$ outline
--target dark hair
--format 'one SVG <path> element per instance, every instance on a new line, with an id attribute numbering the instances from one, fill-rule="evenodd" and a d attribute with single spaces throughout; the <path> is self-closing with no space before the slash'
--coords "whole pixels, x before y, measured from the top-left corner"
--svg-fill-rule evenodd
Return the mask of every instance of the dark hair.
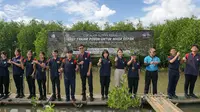
<path id="1" fill-rule="evenodd" d="M 32 54 L 33 53 L 32 50 L 27 51 L 30 52 Z"/>
<path id="2" fill-rule="evenodd" d="M 18 48 L 17 48 L 14 50 L 18 52 L 21 53 L 21 50 Z"/>
<path id="3" fill-rule="evenodd" d="M 45 53 L 42 51 L 40 51 L 40 55 L 41 54 L 45 56 Z"/>
<path id="4" fill-rule="evenodd" d="M 5 51 L 1 51 L 1 54 L 5 55 L 6 57 L 7 55 L 7 53 Z"/>
<path id="5" fill-rule="evenodd" d="M 171 48 L 170 51 L 173 49 L 176 50 L 176 48 Z"/>
<path id="6" fill-rule="evenodd" d="M 58 50 L 53 50 L 53 52 L 58 53 Z"/>
<path id="7" fill-rule="evenodd" d="M 84 45 L 82 44 L 80 44 L 79 47 L 84 47 Z"/>
<path id="8" fill-rule="evenodd" d="M 104 55 L 106 52 L 108 55 L 109 58 L 109 54 L 108 50 L 105 49 L 102 53 L 102 57 L 105 58 Z"/>
<path id="9" fill-rule="evenodd" d="M 121 51 L 122 52 L 124 51 L 120 48 L 118 48 L 117 52 Z"/>
<path id="10" fill-rule="evenodd" d="M 195 46 L 198 50 L 199 48 L 200 47 L 196 44 L 193 44 L 192 47 L 194 47 Z"/>
<path id="11" fill-rule="evenodd" d="M 72 50 L 68 50 L 67 53 L 73 53 L 73 51 Z"/>

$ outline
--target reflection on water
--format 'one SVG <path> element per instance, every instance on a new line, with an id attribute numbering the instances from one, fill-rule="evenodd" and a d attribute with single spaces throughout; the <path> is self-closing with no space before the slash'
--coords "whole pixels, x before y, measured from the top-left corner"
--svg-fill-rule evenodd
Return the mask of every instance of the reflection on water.
<path id="1" fill-rule="evenodd" d="M 81 108 L 76 108 L 68 106 L 66 107 L 61 106 L 60 108 L 60 106 L 55 108 L 55 112 L 123 112 L 125 111 L 114 110 L 106 107 L 98 106 L 89 106 Z M 21 107 L 17 106 L 19 107 L 15 106 L 2 106 L 4 107 L 0 107 L 0 112 L 41 112 L 42 108 L 34 109 L 29 106 Z M 150 109 L 144 108 L 146 109 L 130 109 L 125 112 L 153 112 L 153 110 L 149 108 Z"/>

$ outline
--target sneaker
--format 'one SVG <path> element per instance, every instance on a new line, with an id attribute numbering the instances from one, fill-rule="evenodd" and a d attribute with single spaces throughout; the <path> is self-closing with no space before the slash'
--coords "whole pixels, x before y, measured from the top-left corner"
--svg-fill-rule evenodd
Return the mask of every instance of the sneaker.
<path id="1" fill-rule="evenodd" d="M 177 95 L 173 95 L 173 98 L 178 99 L 178 96 Z"/>
<path id="2" fill-rule="evenodd" d="M 61 101 L 62 100 L 60 96 L 58 97 L 58 101 Z"/>
<path id="3" fill-rule="evenodd" d="M 105 96 L 105 99 L 108 100 L 108 96 Z"/>
<path id="4" fill-rule="evenodd" d="M 193 98 L 199 98 L 194 94 L 191 94 L 189 95 Z"/>
<path id="5" fill-rule="evenodd" d="M 5 99 L 6 99 L 10 96 L 8 95 L 6 95 L 2 98 Z"/>
<path id="6" fill-rule="evenodd" d="M 91 102 L 95 100 L 94 99 L 93 96 L 90 96 L 90 100 Z"/>
<path id="7" fill-rule="evenodd" d="M 41 100 L 39 101 L 43 100 L 43 98 L 41 95 L 38 100 Z"/>
<path id="8" fill-rule="evenodd" d="M 55 99 L 57 98 L 53 97 L 52 96 L 51 101 L 55 101 Z"/>
<path id="9" fill-rule="evenodd" d="M 172 95 L 168 95 L 169 100 L 170 99 L 173 99 Z"/>
<path id="10" fill-rule="evenodd" d="M 86 96 L 84 95 L 83 94 L 82 101 L 86 101 Z"/>
<path id="11" fill-rule="evenodd" d="M 19 98 L 24 98 L 26 96 L 24 95 L 20 95 Z"/>
<path id="12" fill-rule="evenodd" d="M 187 94 L 185 94 L 185 98 L 187 98 L 187 99 L 191 97 Z"/>
<path id="13" fill-rule="evenodd" d="M 71 100 L 67 98 L 66 101 L 67 102 L 69 102 Z"/>
<path id="14" fill-rule="evenodd" d="M 45 96 L 44 95 L 43 100 L 47 100 L 47 97 Z"/>
<path id="15" fill-rule="evenodd" d="M 2 94 L 1 93 L 0 98 L 3 98 L 5 96 Z"/>
<path id="16" fill-rule="evenodd" d="M 30 95 L 26 98 L 29 99 L 33 98 L 32 97 L 32 95 Z"/>
<path id="17" fill-rule="evenodd" d="M 15 98 L 19 98 L 20 96 L 18 93 Z"/>
<path id="18" fill-rule="evenodd" d="M 103 100 L 105 100 L 105 97 L 103 96 L 100 98 Z"/>

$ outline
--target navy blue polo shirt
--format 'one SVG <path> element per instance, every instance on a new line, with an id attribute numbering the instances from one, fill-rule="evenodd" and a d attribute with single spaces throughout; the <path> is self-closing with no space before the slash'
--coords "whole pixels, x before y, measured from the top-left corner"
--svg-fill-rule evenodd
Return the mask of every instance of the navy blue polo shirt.
<path id="1" fill-rule="evenodd" d="M 124 69 L 125 68 L 127 63 L 125 59 L 126 58 L 121 57 L 123 58 L 117 57 L 118 59 L 116 63 L 115 61 L 115 67 L 118 69 Z"/>
<path id="2" fill-rule="evenodd" d="M 89 53 L 85 52 L 84 52 L 83 56 L 82 54 L 79 54 L 77 58 L 78 62 L 78 63 L 82 61 L 84 61 L 84 64 L 83 65 L 79 65 L 80 70 L 80 74 L 83 76 L 86 76 L 89 68 L 89 66 L 91 62 L 91 57 Z"/>
<path id="3" fill-rule="evenodd" d="M 139 71 L 140 67 L 140 66 L 139 62 L 135 61 L 136 62 L 132 62 L 129 66 L 128 75 L 128 77 L 139 77 L 138 69 Z"/>
<path id="4" fill-rule="evenodd" d="M 46 68 L 42 68 L 39 64 L 36 64 L 36 78 L 39 80 L 45 79 L 44 80 L 46 79 Z M 38 60 L 38 61 L 41 65 L 43 62 L 46 66 L 47 65 L 46 60 L 40 61 L 42 60 Z"/>
<path id="5" fill-rule="evenodd" d="M 185 74 L 190 75 L 198 76 L 197 75 L 199 74 L 200 60 L 200 55 L 198 54 L 195 55 L 191 53 L 187 53 L 189 54 L 186 54 L 185 58 L 186 56 L 186 63 L 185 72 L 184 70 Z"/>
<path id="6" fill-rule="evenodd" d="M 24 65 L 26 68 L 26 73 L 25 71 L 26 75 L 27 76 L 33 75 L 32 74 L 34 70 L 33 67 L 33 58 L 32 58 L 29 60 L 28 58 L 24 60 Z"/>
<path id="7" fill-rule="evenodd" d="M 172 63 L 169 62 L 168 68 L 172 70 L 176 70 L 179 71 L 180 61 L 178 58 Z M 174 57 L 175 56 L 168 56 L 168 61 L 172 60 Z"/>
<path id="8" fill-rule="evenodd" d="M 9 64 L 7 59 L 2 60 L 4 59 L 0 60 L 0 76 L 9 76 L 9 72 L 8 67 L 11 65 Z"/>
<path id="9" fill-rule="evenodd" d="M 64 75 L 65 79 L 71 79 L 76 77 L 75 71 L 76 73 L 75 68 L 76 70 L 77 61 L 76 60 L 72 58 L 73 59 L 67 59 L 67 58 L 63 60 L 63 64 L 62 67 L 64 70 Z"/>
<path id="10" fill-rule="evenodd" d="M 13 75 L 21 75 L 25 72 L 24 71 L 21 67 L 17 66 L 14 64 L 13 65 Z M 16 63 L 20 64 L 20 59 L 23 57 L 19 56 L 17 57 L 12 58 L 12 61 Z"/>
<path id="11" fill-rule="evenodd" d="M 58 70 L 60 69 L 61 63 L 62 62 L 61 58 L 57 57 L 56 59 L 52 58 L 50 59 L 49 64 L 50 71 L 51 77 L 59 77 L 59 73 L 60 74 Z"/>
<path id="12" fill-rule="evenodd" d="M 111 72 L 111 68 L 112 64 L 110 60 L 105 58 L 100 58 L 102 59 L 100 71 L 100 76 L 110 76 Z"/>

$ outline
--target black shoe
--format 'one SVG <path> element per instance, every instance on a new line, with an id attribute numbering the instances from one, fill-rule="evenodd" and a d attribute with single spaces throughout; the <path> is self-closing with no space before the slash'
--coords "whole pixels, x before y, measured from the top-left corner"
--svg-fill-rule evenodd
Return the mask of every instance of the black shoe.
<path id="1" fill-rule="evenodd" d="M 30 95 L 26 98 L 29 99 L 33 98 L 32 97 L 32 95 Z"/>
<path id="2" fill-rule="evenodd" d="M 103 100 L 105 100 L 105 97 L 103 96 L 100 98 Z"/>
<path id="3" fill-rule="evenodd" d="M 58 101 L 61 101 L 62 100 L 60 96 L 58 97 Z"/>
<path id="4" fill-rule="evenodd" d="M 105 99 L 108 100 L 108 96 L 106 96 Z"/>
<path id="5" fill-rule="evenodd" d="M 5 99 L 6 99 L 10 96 L 8 95 L 6 95 L 2 98 Z"/>
<path id="6" fill-rule="evenodd" d="M 178 96 L 177 95 L 173 95 L 173 98 L 178 99 Z"/>
<path id="7" fill-rule="evenodd" d="M 2 94 L 1 93 L 0 98 L 3 98 L 5 96 Z"/>
<path id="8" fill-rule="evenodd" d="M 69 102 L 71 100 L 67 98 L 66 101 L 67 102 Z"/>
<path id="9" fill-rule="evenodd" d="M 51 101 L 55 101 L 55 99 L 57 98 L 53 97 L 52 96 Z"/>
<path id="10" fill-rule="evenodd" d="M 39 101 L 43 100 L 43 98 L 41 95 L 38 100 L 41 100 Z"/>
<path id="11" fill-rule="evenodd" d="M 82 101 L 86 101 L 86 96 L 84 95 L 83 94 Z"/>
<path id="12" fill-rule="evenodd" d="M 44 95 L 43 100 L 47 100 L 47 97 L 45 96 Z"/>
<path id="13" fill-rule="evenodd" d="M 22 96 L 21 94 L 19 98 L 24 98 L 26 96 L 22 94 Z"/>
<path id="14" fill-rule="evenodd" d="M 93 96 L 90 96 L 90 100 L 91 102 L 95 100 L 94 99 Z"/>
<path id="15" fill-rule="evenodd" d="M 185 98 L 187 98 L 187 99 L 191 97 L 187 94 L 185 94 Z"/>
<path id="16" fill-rule="evenodd" d="M 19 98 L 20 96 L 18 93 L 15 98 Z"/>
<path id="17" fill-rule="evenodd" d="M 168 95 L 169 100 L 170 99 L 173 99 L 172 95 Z"/>
<path id="18" fill-rule="evenodd" d="M 195 98 L 199 98 L 194 94 L 190 94 L 190 97 Z"/>

